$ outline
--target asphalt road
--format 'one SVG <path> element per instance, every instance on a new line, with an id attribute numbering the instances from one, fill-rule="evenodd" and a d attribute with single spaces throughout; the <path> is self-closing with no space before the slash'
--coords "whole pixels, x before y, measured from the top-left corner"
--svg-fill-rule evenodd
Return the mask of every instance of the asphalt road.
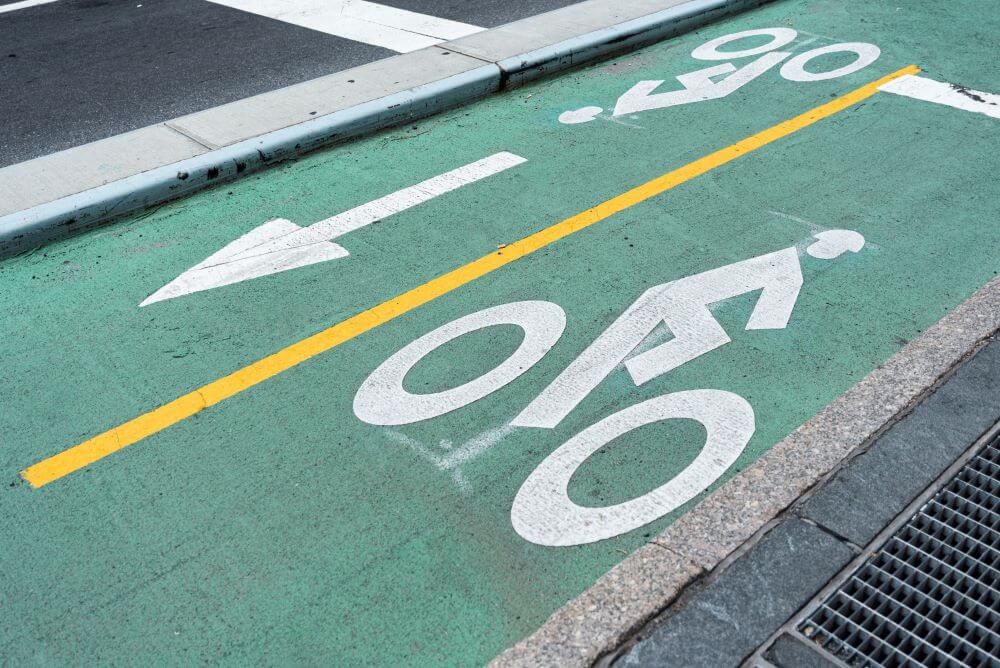
<path id="1" fill-rule="evenodd" d="M 0 81 L 4 82 L 0 103 L 0 166 L 9 165 L 186 114 L 394 55 L 396 51 L 203 0 L 61 0 L 51 3 L 0 13 Z M 484 0 L 435 2 L 428 0 L 392 0 L 381 4 L 486 28 L 571 4 L 576 0 Z"/>

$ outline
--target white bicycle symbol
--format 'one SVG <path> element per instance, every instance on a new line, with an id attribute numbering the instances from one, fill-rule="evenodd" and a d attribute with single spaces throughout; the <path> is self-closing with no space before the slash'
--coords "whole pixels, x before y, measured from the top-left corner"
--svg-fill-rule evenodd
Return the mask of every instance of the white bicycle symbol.
<path id="1" fill-rule="evenodd" d="M 653 93 L 665 80 L 641 80 L 617 99 L 611 118 L 726 97 L 784 61 L 779 73 L 786 80 L 796 82 L 812 82 L 838 78 L 857 72 L 877 60 L 881 50 L 873 44 L 860 42 L 838 43 L 810 50 L 793 57 L 791 52 L 775 50 L 795 40 L 799 33 L 789 28 L 766 28 L 742 31 L 716 38 L 694 49 L 690 55 L 698 60 L 718 61 L 761 56 L 738 69 L 731 61 L 676 76 L 683 89 L 667 92 Z M 855 61 L 834 69 L 821 72 L 811 72 L 806 67 L 813 59 L 836 53 L 854 53 Z M 605 110 L 597 106 L 588 106 L 564 112 L 557 119 L 564 124 L 578 124 L 590 121 Z M 772 39 L 763 45 L 735 51 L 719 51 L 720 47 L 743 39 L 757 36 L 768 36 Z M 713 78 L 727 75 L 718 81 Z"/>

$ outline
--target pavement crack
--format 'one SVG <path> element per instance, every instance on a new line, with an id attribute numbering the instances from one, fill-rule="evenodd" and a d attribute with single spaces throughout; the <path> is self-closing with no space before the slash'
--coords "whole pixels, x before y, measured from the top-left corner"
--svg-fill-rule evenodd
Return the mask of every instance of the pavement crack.
<path id="1" fill-rule="evenodd" d="M 653 538 L 646 543 L 668 552 L 678 559 L 694 563 L 693 560 L 674 549 L 663 543 L 658 542 L 658 538 Z"/>

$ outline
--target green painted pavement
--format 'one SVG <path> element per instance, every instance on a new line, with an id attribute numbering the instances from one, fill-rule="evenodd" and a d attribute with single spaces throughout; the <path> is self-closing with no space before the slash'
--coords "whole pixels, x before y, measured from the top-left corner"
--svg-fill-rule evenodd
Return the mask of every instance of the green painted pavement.
<path id="1" fill-rule="evenodd" d="M 511 504 L 521 484 L 551 452 L 578 432 L 617 411 L 669 392 L 709 388 L 736 393 L 753 405 L 757 430 L 726 478 L 738 472 L 997 273 L 1000 120 L 884 93 L 538 251 L 37 491 L 18 477 L 21 470 L 432 278 L 913 62 L 935 79 L 998 92 L 997 51 L 988 47 L 998 21 L 986 4 L 783 1 L 617 60 L 511 92 L 465 109 L 296 162 L 0 264 L 4 381 L 0 404 L 0 466 L 7 477 L 0 500 L 0 655 L 13 663 L 229 662 L 477 665 L 513 643 L 693 504 L 618 538 L 572 547 L 542 547 L 520 537 L 511 526 Z M 858 230 L 868 242 L 862 251 L 825 262 L 800 253 L 804 284 L 787 329 L 743 331 L 757 295 L 743 295 L 712 308 L 734 341 L 639 387 L 619 367 L 555 429 L 514 429 L 455 469 L 441 470 L 413 444 L 440 456 L 507 424 L 648 287 L 794 245 L 803 250 L 818 230 Z M 547 356 L 513 383 L 464 408 L 412 426 L 376 427 L 356 419 L 351 406 L 359 386 L 378 365 L 412 340 L 466 313 L 519 300 L 549 300 L 566 310 L 567 330 Z M 528 162 L 339 238 L 351 256 L 138 308 L 139 302 L 182 272 L 266 220 L 282 217 L 306 225 L 504 149 Z M 871 42 L 883 50 L 875 64 L 843 78 L 811 83 L 786 82 L 774 69 L 724 99 L 571 126 L 557 123 L 559 113 L 587 105 L 606 107 L 639 80 L 665 79 L 710 65 L 690 58 L 693 47 L 733 31 L 793 27 L 800 38 L 784 48 L 797 53 L 835 42 Z M 642 495 L 682 471 L 700 450 L 705 431 L 695 422 L 675 420 L 639 428 L 598 451 L 572 479 L 569 497 L 583 506 L 606 506 Z M 505 325 L 467 335 L 433 352 L 405 378 L 409 391 L 433 393 L 489 371 L 519 345 L 519 329 Z"/>

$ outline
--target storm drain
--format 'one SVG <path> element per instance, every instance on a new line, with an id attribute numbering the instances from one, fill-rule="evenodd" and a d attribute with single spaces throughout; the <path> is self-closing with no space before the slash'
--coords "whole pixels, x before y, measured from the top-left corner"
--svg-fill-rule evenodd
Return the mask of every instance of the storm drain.
<path id="1" fill-rule="evenodd" d="M 1000 666 L 1000 436 L 984 447 L 877 551 L 797 627 L 800 632 L 851 666 Z"/>

